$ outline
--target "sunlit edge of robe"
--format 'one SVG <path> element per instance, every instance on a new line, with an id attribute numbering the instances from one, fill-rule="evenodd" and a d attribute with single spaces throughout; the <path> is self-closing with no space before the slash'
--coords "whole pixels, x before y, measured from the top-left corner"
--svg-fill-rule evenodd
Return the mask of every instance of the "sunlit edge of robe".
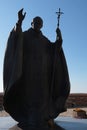
<path id="1" fill-rule="evenodd" d="M 19 85 L 21 81 L 22 70 L 23 46 L 23 36 L 22 31 L 19 35 L 19 39 L 18 37 L 17 42 L 15 42 L 16 32 L 13 30 L 10 35 L 7 43 L 7 47 L 5 55 L 4 64 L 4 84 L 4 91 L 5 89 L 4 98 L 4 107 L 7 112 L 13 117 L 16 119 L 17 113 L 15 112 L 19 111 L 15 109 L 17 109 L 17 104 L 18 106 L 20 101 L 21 103 L 21 99 L 22 95 L 18 100 L 17 94 L 20 93 L 20 89 L 22 88 L 18 87 L 22 85 Z M 50 108 L 50 115 L 55 118 L 57 117 L 59 113 L 63 112 L 64 110 L 63 111 L 65 104 L 66 100 L 68 97 L 70 90 L 70 85 L 68 71 L 64 54 L 62 47 L 59 54 L 57 51 L 54 46 L 54 63 L 52 63 L 56 66 L 53 66 L 53 85 L 51 87 L 52 91 L 51 94 L 52 100 L 51 98 L 52 108 Z M 16 105 L 14 109 L 14 104 Z M 14 116 L 15 114 L 15 118 Z"/>

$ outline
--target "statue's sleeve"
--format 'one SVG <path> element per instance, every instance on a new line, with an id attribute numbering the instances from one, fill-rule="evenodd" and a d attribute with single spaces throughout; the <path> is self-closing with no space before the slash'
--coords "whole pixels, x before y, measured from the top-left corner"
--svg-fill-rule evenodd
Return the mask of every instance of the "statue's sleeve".
<path id="1" fill-rule="evenodd" d="M 60 38 L 60 39 L 55 41 L 54 46 L 53 50 L 54 48 L 54 71 L 55 75 L 54 82 L 55 86 L 59 86 L 60 87 L 55 87 L 56 89 L 59 88 L 59 90 L 57 92 L 60 94 L 56 96 L 60 96 L 59 95 L 61 96 L 68 97 L 68 96 L 70 89 L 70 81 L 69 76 L 67 63 L 66 59 L 62 45 L 63 40 Z"/>
<path id="2" fill-rule="evenodd" d="M 18 79 L 19 78 L 20 78 L 22 71 L 22 66 L 21 61 L 22 63 L 22 59 L 23 47 L 22 49 L 23 41 L 23 34 L 21 31 L 18 35 L 14 29 L 13 29 L 10 34 L 7 42 L 7 45 L 4 58 L 3 73 L 3 84 L 5 92 L 7 93 L 13 85 Z"/>
<path id="3" fill-rule="evenodd" d="M 53 55 L 54 53 L 53 60 L 53 71 L 52 76 L 53 74 L 52 79 L 51 92 L 53 99 L 52 99 L 54 103 L 53 107 L 54 106 L 55 106 L 54 108 L 56 109 L 56 113 L 55 116 L 64 111 L 65 111 L 65 107 L 66 99 L 68 98 L 70 90 L 70 83 L 68 69 L 66 60 L 62 45 L 62 40 L 60 39 L 61 40 L 56 40 L 55 44 L 54 42 L 53 45 Z"/>

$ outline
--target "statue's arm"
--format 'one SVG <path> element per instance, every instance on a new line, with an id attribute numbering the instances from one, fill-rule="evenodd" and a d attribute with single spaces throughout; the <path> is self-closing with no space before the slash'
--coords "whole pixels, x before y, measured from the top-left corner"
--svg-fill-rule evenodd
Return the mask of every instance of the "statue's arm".
<path id="1" fill-rule="evenodd" d="M 18 13 L 18 20 L 16 24 L 16 27 L 12 29 L 12 30 L 9 35 L 9 37 L 7 41 L 7 45 L 5 53 L 5 58 L 4 59 L 6 60 L 4 60 L 6 64 L 5 64 L 7 67 L 7 63 L 10 61 L 12 60 L 7 61 L 9 60 L 7 59 L 13 59 L 12 56 L 16 53 L 14 53 L 16 49 L 17 45 L 19 45 L 19 44 L 22 40 L 23 37 L 22 32 L 22 28 L 21 28 L 23 20 L 24 20 L 26 13 L 23 14 L 23 9 L 21 9 Z M 9 66 L 8 67 L 9 69 Z"/>
<path id="2" fill-rule="evenodd" d="M 26 11 L 23 15 L 23 7 L 20 11 L 19 9 L 18 16 L 18 22 L 17 20 L 15 31 L 18 33 L 22 31 L 22 23 L 25 17 L 26 13 Z"/>
<path id="3" fill-rule="evenodd" d="M 4 60 L 3 75 L 3 86 L 5 90 L 7 88 L 10 81 L 10 79 L 12 79 L 11 77 L 13 73 L 13 69 L 15 74 L 15 72 L 18 72 L 18 71 L 14 71 L 16 70 L 13 68 L 18 68 L 18 70 L 22 69 L 21 68 L 20 64 L 21 65 L 22 64 L 17 63 L 21 60 L 22 62 L 22 55 L 23 43 L 22 45 L 23 41 L 23 35 L 21 27 L 22 25 L 22 21 L 23 21 L 25 17 L 25 13 L 24 16 L 22 13 L 23 9 L 21 9 L 18 13 L 18 21 L 16 25 L 16 28 L 13 28 L 13 29 L 10 33 L 7 43 L 7 46 L 5 52 Z M 18 73 L 18 74 L 18 75 L 15 76 L 17 77 L 20 73 Z"/>
<path id="4" fill-rule="evenodd" d="M 56 31 L 56 41 L 52 44 L 53 48 L 56 48 L 59 52 L 61 50 L 62 46 L 62 41 L 63 43 L 62 36 L 61 32 L 59 28 L 57 28 Z"/>
<path id="5" fill-rule="evenodd" d="M 59 28 L 57 28 L 56 31 L 56 39 L 55 43 L 56 43 L 59 50 L 61 50 L 62 46 L 62 43 L 63 41 L 61 32 Z"/>

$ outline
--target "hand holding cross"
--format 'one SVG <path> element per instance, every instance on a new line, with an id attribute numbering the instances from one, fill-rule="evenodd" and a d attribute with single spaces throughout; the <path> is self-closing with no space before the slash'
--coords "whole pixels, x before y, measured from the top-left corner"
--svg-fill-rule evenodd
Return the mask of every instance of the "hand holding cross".
<path id="1" fill-rule="evenodd" d="M 64 13 L 60 11 L 60 9 L 59 7 L 59 12 L 57 12 L 55 13 L 59 16 L 57 16 L 58 20 L 57 29 L 56 28 L 57 38 L 59 38 L 59 36 L 62 40 L 61 30 L 60 32 L 59 25 L 60 15 Z"/>

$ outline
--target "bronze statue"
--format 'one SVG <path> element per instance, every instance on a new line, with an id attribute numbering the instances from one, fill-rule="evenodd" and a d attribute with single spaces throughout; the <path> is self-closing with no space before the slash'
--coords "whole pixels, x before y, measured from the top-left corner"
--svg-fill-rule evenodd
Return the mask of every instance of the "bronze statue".
<path id="1" fill-rule="evenodd" d="M 4 79 L 3 77 L 4 83 L 4 101 L 3 106 L 4 104 L 4 108 L 18 123 L 19 121 L 18 126 L 24 130 L 31 127 L 32 128 L 48 128 L 52 127 L 55 123 L 54 124 L 54 119 L 62 112 L 66 111 L 65 104 L 69 94 L 70 90 L 70 85 L 68 72 L 65 58 L 64 53 L 62 47 L 62 37 L 61 32 L 59 28 L 58 27 L 56 31 L 57 35 L 56 41 L 53 43 L 47 38 L 42 34 L 41 29 L 43 25 L 43 21 L 41 17 L 38 16 L 34 18 L 32 22 L 31 23 L 31 28 L 26 31 L 22 32 L 22 23 L 25 17 L 26 13 L 23 14 L 23 9 L 21 9 L 18 13 L 18 21 L 16 24 L 16 28 L 13 29 L 10 34 L 9 39 L 8 37 L 7 47 L 4 60 Z"/>

